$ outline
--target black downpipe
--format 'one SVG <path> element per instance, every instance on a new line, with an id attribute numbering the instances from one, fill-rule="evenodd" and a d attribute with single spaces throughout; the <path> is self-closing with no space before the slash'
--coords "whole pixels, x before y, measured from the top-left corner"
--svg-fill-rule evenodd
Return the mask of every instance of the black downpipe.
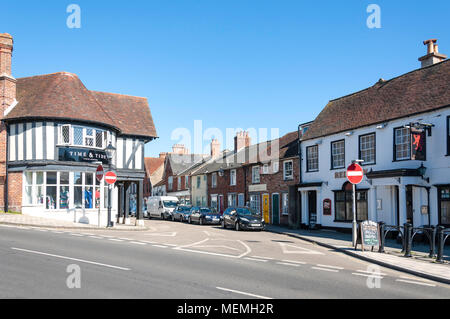
<path id="1" fill-rule="evenodd" d="M 8 203 L 8 170 L 9 150 L 9 127 L 4 121 L 6 133 L 6 143 L 5 141 L 6 147 L 6 152 L 5 167 L 4 196 L 4 210 L 6 214 L 9 210 Z"/>

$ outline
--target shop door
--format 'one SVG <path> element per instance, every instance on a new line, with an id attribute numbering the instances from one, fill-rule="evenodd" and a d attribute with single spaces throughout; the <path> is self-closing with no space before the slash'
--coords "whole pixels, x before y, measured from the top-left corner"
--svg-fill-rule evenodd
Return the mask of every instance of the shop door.
<path id="1" fill-rule="evenodd" d="M 263 196 L 262 194 L 263 206 L 263 216 L 265 223 L 269 224 L 270 223 L 269 212 L 269 196 L 268 194 L 264 194 Z"/>
<path id="2" fill-rule="evenodd" d="M 219 213 L 222 214 L 223 214 L 224 209 L 223 200 L 223 195 L 219 195 L 219 206 L 218 204 L 219 209 Z"/>
<path id="3" fill-rule="evenodd" d="M 280 206 L 279 199 L 279 194 L 272 194 L 272 223 L 275 225 L 279 225 L 280 221 L 279 210 Z"/>
<path id="4" fill-rule="evenodd" d="M 316 226 L 317 220 L 317 195 L 316 191 L 308 191 L 308 208 L 309 224 L 310 228 L 314 228 Z"/>
<path id="5" fill-rule="evenodd" d="M 407 223 L 413 224 L 413 190 L 411 185 L 407 185 L 409 186 L 406 186 L 406 211 L 407 217 L 406 215 Z"/>

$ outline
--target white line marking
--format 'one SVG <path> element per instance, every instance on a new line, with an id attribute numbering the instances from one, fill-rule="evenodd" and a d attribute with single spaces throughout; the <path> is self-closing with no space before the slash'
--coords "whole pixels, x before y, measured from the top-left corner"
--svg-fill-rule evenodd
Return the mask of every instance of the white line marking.
<path id="1" fill-rule="evenodd" d="M 408 280 L 400 279 L 395 279 L 397 280 L 395 281 L 408 283 L 420 285 L 427 286 L 435 287 L 437 285 L 421 282 Z"/>
<path id="2" fill-rule="evenodd" d="M 46 229 L 35 229 L 35 230 L 43 232 L 48 232 L 48 230 Z"/>
<path id="3" fill-rule="evenodd" d="M 98 239 L 105 239 L 103 237 L 95 236 L 88 236 L 89 238 Z"/>
<path id="4" fill-rule="evenodd" d="M 62 234 L 65 232 L 61 231 L 52 231 L 52 233 L 58 234 Z"/>
<path id="5" fill-rule="evenodd" d="M 262 299 L 274 299 L 272 298 L 263 296 L 250 293 L 240 291 L 231 289 L 224 288 L 220 287 L 216 287 L 217 289 L 230 292 L 234 292 L 233 293 L 245 295 Z"/>
<path id="6" fill-rule="evenodd" d="M 140 241 L 148 244 L 157 244 L 157 242 L 149 241 L 142 240 Z"/>
<path id="7" fill-rule="evenodd" d="M 71 233 L 70 235 L 72 236 L 83 237 L 85 236 L 83 234 Z"/>
<path id="8" fill-rule="evenodd" d="M 132 239 L 126 238 L 118 238 L 122 240 L 130 241 Z"/>
<path id="9" fill-rule="evenodd" d="M 294 264 L 282 262 L 277 262 L 277 264 L 288 266 L 299 267 L 299 266 L 298 264 Z"/>
<path id="10" fill-rule="evenodd" d="M 159 245 L 151 245 L 154 247 L 165 248 L 169 248 L 167 246 Z"/>
<path id="11" fill-rule="evenodd" d="M 359 272 L 366 273 L 370 275 L 376 275 L 383 276 L 387 276 L 387 274 L 379 272 L 373 272 L 365 270 L 356 270 Z"/>
<path id="12" fill-rule="evenodd" d="M 376 273 L 369 274 L 359 273 L 352 273 L 352 275 L 362 276 L 367 277 L 379 279 L 382 279 L 385 278 Z"/>
<path id="13" fill-rule="evenodd" d="M 255 256 L 251 256 L 249 257 L 256 258 L 265 259 L 269 260 L 273 260 L 274 258 L 269 257 Z"/>
<path id="14" fill-rule="evenodd" d="M 115 266 L 101 263 L 75 258 L 57 255 L 42 252 L 24 249 L 19 248 L 11 247 L 11 249 L 19 251 L 37 254 L 47 256 L 63 259 L 71 260 L 101 266 L 122 270 L 129 270 L 131 269 L 117 266 Z"/>
<path id="15" fill-rule="evenodd" d="M 299 261 L 287 260 L 282 260 L 282 261 L 287 263 L 302 264 L 306 264 L 306 262 Z"/>
<path id="16" fill-rule="evenodd" d="M 341 270 L 345 269 L 342 267 L 332 266 L 328 265 L 318 264 L 315 266 L 326 268 L 328 268 Z"/>
<path id="17" fill-rule="evenodd" d="M 249 260 L 263 262 L 268 262 L 268 260 L 258 259 L 259 258 L 244 257 L 244 259 Z"/>
<path id="18" fill-rule="evenodd" d="M 119 242 L 123 242 L 123 240 L 114 238 L 111 238 L 107 240 Z"/>
<path id="19" fill-rule="evenodd" d="M 294 245 L 290 244 L 283 243 L 279 243 L 281 247 L 284 254 L 309 254 L 324 255 L 324 253 L 310 249 Z"/>
<path id="20" fill-rule="evenodd" d="M 311 267 L 312 269 L 324 271 L 335 272 L 339 272 L 339 270 L 333 269 L 324 268 L 318 267 Z"/>
<path id="21" fill-rule="evenodd" d="M 143 245 L 147 245 L 147 244 L 143 242 L 131 241 L 130 244 Z"/>
<path id="22" fill-rule="evenodd" d="M 172 247 L 177 247 L 177 245 L 173 244 L 164 243 L 164 245 Z"/>

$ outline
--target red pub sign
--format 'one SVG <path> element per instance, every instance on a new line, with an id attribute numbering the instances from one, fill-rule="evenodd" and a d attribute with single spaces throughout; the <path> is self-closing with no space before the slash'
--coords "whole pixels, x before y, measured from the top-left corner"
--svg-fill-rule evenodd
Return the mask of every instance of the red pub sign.
<path id="1" fill-rule="evenodd" d="M 425 161 L 426 159 L 426 134 L 424 130 L 411 127 L 411 159 L 414 160 L 418 160 Z"/>

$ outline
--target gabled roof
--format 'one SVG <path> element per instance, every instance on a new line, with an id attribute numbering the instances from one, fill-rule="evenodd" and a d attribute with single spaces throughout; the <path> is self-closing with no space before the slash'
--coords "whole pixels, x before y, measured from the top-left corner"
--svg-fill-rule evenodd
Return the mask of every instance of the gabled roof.
<path id="1" fill-rule="evenodd" d="M 156 157 L 158 158 L 149 157 L 145 157 L 144 160 L 145 169 L 146 169 L 148 175 L 150 176 L 158 169 L 163 165 L 164 165 L 165 159 L 166 158 Z"/>
<path id="2" fill-rule="evenodd" d="M 200 163 L 204 159 L 208 157 L 207 155 L 195 154 L 168 154 L 166 158 L 169 162 L 172 172 L 173 175 L 178 175 L 182 173 L 188 169 Z"/>
<path id="3" fill-rule="evenodd" d="M 89 91 L 75 74 L 64 72 L 52 73 L 54 74 L 41 75 L 17 79 L 17 90 L 16 99 L 19 103 L 6 115 L 5 120 L 10 120 L 30 118 L 36 119 L 75 120 L 103 125 L 114 128 L 123 134 L 135 135 L 149 137 L 156 137 L 156 131 L 146 98 L 142 98 Z"/>
<path id="4" fill-rule="evenodd" d="M 387 81 L 380 80 L 373 86 L 361 91 L 330 101 L 310 126 L 301 140 L 306 140 L 334 134 L 361 127 L 385 122 L 396 119 L 434 110 L 450 105 L 450 59 L 427 67 L 418 69 Z"/>

